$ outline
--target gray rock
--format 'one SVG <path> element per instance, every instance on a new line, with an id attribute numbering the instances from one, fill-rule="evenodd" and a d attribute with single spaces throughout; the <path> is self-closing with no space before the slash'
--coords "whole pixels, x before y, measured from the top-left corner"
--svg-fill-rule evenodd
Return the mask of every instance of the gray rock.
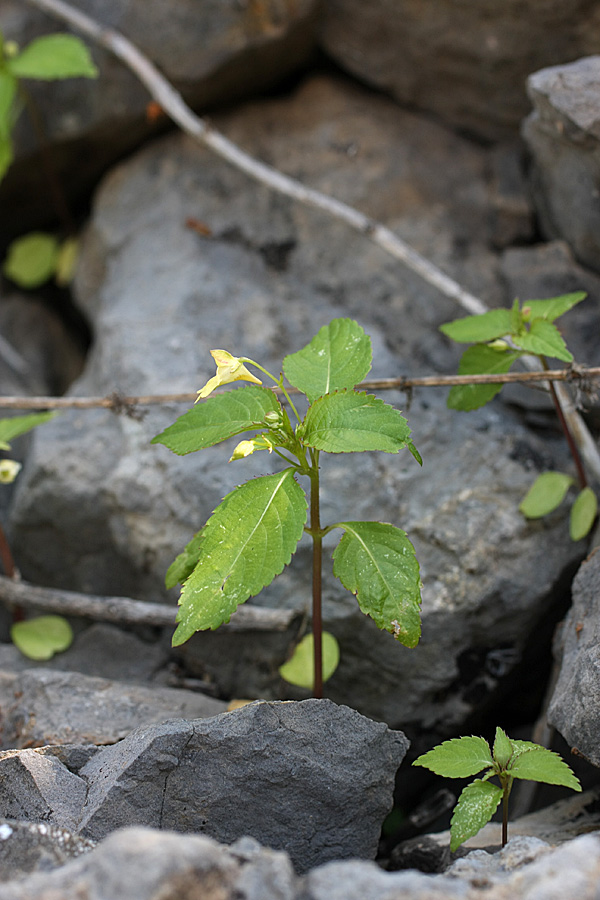
<path id="1" fill-rule="evenodd" d="M 367 83 L 389 93 L 405 105 L 427 110 L 456 127 L 492 140 L 517 134 L 520 119 L 528 112 L 527 100 L 523 87 L 526 75 L 543 66 L 569 61 L 597 49 L 600 25 L 595 9 L 576 0 L 556 4 L 551 0 L 539 0 L 532 6 L 488 0 L 484 5 L 472 0 L 456 4 L 447 0 L 398 0 L 391 9 L 387 0 L 329 0 L 324 4 L 320 25 L 320 38 L 323 47 L 342 67 Z"/>
<path id="2" fill-rule="evenodd" d="M 94 847 L 94 843 L 86 840 L 61 827 L 44 823 L 26 822 L 7 819 L 1 819 L 0 824 L 0 882 L 21 880 L 34 872 L 42 872 L 46 873 L 87 852 Z"/>
<path id="3" fill-rule="evenodd" d="M 297 350 L 334 316 L 354 315 L 374 338 L 374 376 L 455 371 L 460 352 L 437 331 L 439 325 L 463 312 L 342 225 L 255 185 L 187 140 L 178 136 L 156 143 L 110 174 L 98 194 L 77 277 L 76 296 L 94 325 L 95 340 L 85 373 L 72 392 L 81 394 L 193 391 L 212 373 L 209 349 L 221 346 L 257 359 L 278 372 L 283 354 Z M 416 546 L 424 580 L 423 639 L 418 651 L 409 651 L 372 626 L 329 573 L 333 537 L 326 540 L 325 622 L 342 643 L 342 665 L 327 687 L 329 697 L 394 726 L 449 734 L 490 697 L 519 661 L 528 634 L 545 612 L 558 582 L 580 558 L 581 550 L 565 540 L 565 512 L 529 524 L 516 509 L 540 466 L 563 468 L 569 464 L 559 440 L 527 430 L 500 403 L 466 416 L 445 410 L 442 392 L 419 393 L 407 415 L 425 464 L 421 471 L 408 454 L 333 456 L 323 461 L 323 522 L 348 518 L 383 519 L 406 529 Z M 44 428 L 43 442 L 34 435 L 28 467 L 19 483 L 11 521 L 18 560 L 24 576 L 33 582 L 103 594 L 164 600 L 163 577 L 168 565 L 229 490 L 247 478 L 271 470 L 272 460 L 259 455 L 227 467 L 228 445 L 180 458 L 149 441 L 185 409 L 183 405 L 150 409 L 142 421 L 102 411 L 72 411 Z M 311 79 L 291 97 L 248 107 L 218 121 L 234 140 L 260 155 L 383 220 L 461 282 L 498 304 L 504 297 L 491 251 L 485 152 L 433 124 L 397 110 L 393 104 L 328 78 Z M 252 658 L 257 636 L 207 634 L 181 652 L 197 674 L 208 673 L 224 696 L 273 698 L 291 695 L 278 677 L 277 666 L 292 648 L 277 639 L 250 676 L 241 661 Z M 307 609 L 310 589 L 310 553 L 304 539 L 291 566 L 253 602 Z M 207 240 L 184 226 L 190 214 L 205 220 L 214 235 Z M 388 391 L 384 399 L 406 410 L 406 396 Z"/>
<path id="4" fill-rule="evenodd" d="M 179 716 L 198 717 L 213 716 L 225 710 L 226 703 L 198 693 L 174 689 L 123 683 L 59 670 L 38 669 L 25 671 L 19 675 L 13 686 L 15 699 L 6 712 L 4 740 L 11 746 L 26 747 L 65 743 L 111 744 L 122 739 L 137 727 Z"/>
<path id="5" fill-rule="evenodd" d="M 580 263 L 600 271 L 600 213 L 597 200 L 597 187 L 600 162 L 600 56 L 591 56 L 566 65 L 553 66 L 534 73 L 528 79 L 527 88 L 535 111 L 523 122 L 522 133 L 535 163 L 534 197 L 545 233 L 551 237 L 561 237 L 569 243 Z"/>
<path id="6" fill-rule="evenodd" d="M 227 843 L 247 834 L 275 849 L 285 849 L 299 872 L 332 859 L 375 856 L 383 820 L 391 807 L 395 774 L 409 746 L 402 732 L 390 732 L 385 725 L 367 720 L 357 712 L 328 701 L 309 700 L 302 702 L 259 702 L 205 721 L 178 720 L 136 731 L 125 740 L 95 755 L 79 774 L 90 784 L 79 829 L 84 836 L 100 839 L 118 827 L 137 824 L 205 834 Z"/>
<path id="7" fill-rule="evenodd" d="M 571 747 L 575 748 L 596 766 L 600 766 L 600 750 L 598 740 L 600 732 L 600 686 L 599 667 L 600 615 L 600 551 L 597 547 L 581 566 L 573 583 L 573 603 L 561 630 L 560 673 L 548 711 L 548 720 L 564 737 Z"/>
<path id="8" fill-rule="evenodd" d="M 234 0 L 181 0 L 175 12 L 162 2 L 131 2 L 124 5 L 114 0 L 82 0 L 77 9 L 129 37 L 164 73 L 194 106 L 203 109 L 257 92 L 276 84 L 305 62 L 314 44 L 314 20 L 318 0 L 269 0 L 265 3 L 239 3 Z M 41 118 L 51 144 L 57 145 L 52 158 L 68 195 L 78 199 L 110 164 L 138 145 L 144 138 L 163 130 L 165 120 L 153 124 L 144 118 L 149 95 L 135 76 L 109 53 L 93 45 L 90 51 L 100 71 L 98 79 L 71 79 L 49 83 L 26 83 L 39 106 Z M 26 114 L 18 122 L 16 146 L 17 158 L 21 163 L 10 170 L 0 195 L 3 208 L 12 208 L 16 222 L 4 222 L 4 228 L 30 228 L 32 222 L 47 217 L 51 199 L 37 153 L 39 143 Z M 41 34 L 67 30 L 62 22 L 15 0 L 5 0 L 0 11 L 0 28 L 6 38 L 24 45 Z"/>
<path id="9" fill-rule="evenodd" d="M 0 801 L 2 810 L 7 818 L 55 824 L 72 830 L 79 818 L 86 795 L 86 782 L 68 770 L 57 758 L 40 753 L 33 749 L 0 751 Z"/>

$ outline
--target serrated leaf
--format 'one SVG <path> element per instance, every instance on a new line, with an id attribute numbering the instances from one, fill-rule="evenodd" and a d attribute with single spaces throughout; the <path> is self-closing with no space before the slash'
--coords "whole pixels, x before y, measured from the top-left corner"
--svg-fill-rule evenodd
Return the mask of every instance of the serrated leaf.
<path id="1" fill-rule="evenodd" d="M 66 34 L 53 34 L 37 38 L 25 47 L 17 56 L 5 61 L 6 68 L 18 78 L 29 78 L 43 80 L 54 80 L 75 77 L 96 78 L 99 72 L 94 64 L 87 47 L 77 36 Z"/>
<path id="2" fill-rule="evenodd" d="M 312 690 L 314 686 L 314 637 L 312 633 L 304 637 L 295 648 L 292 656 L 286 663 L 279 667 L 279 672 L 282 678 L 289 683 L 299 687 Z M 338 642 L 334 636 L 328 632 L 322 632 L 322 678 L 323 682 L 327 681 L 334 673 L 339 663 L 340 654 Z"/>
<path id="3" fill-rule="evenodd" d="M 454 738 L 444 742 L 421 756 L 412 765 L 419 765 L 429 769 L 440 776 L 452 778 L 463 778 L 475 775 L 494 764 L 489 745 L 484 738 L 475 736 L 466 736 L 459 738 Z"/>
<path id="4" fill-rule="evenodd" d="M 508 372 L 515 361 L 523 354 L 518 351 L 495 349 L 484 344 L 478 344 L 465 350 L 461 358 L 458 371 L 459 375 L 486 374 L 498 374 Z M 450 390 L 447 402 L 449 408 L 465 411 L 474 410 L 486 404 L 502 390 L 502 384 L 492 384 L 478 385 L 454 385 Z"/>
<path id="5" fill-rule="evenodd" d="M 49 412 L 36 413 L 17 416 L 9 418 L 0 419 L 0 443 L 3 445 L 3 449 L 9 449 L 8 445 L 12 439 L 28 432 L 37 426 L 45 423 L 54 418 L 58 413 L 54 411 L 47 411 Z"/>
<path id="6" fill-rule="evenodd" d="M 420 609 L 420 572 L 413 545 L 404 532 L 392 525 L 378 522 L 342 522 L 337 526 L 346 530 L 333 554 L 334 564 L 334 574 L 348 590 L 355 594 L 361 610 L 372 618 L 380 629 L 390 631 L 399 642 L 411 648 L 417 645 L 421 632 Z"/>
<path id="7" fill-rule="evenodd" d="M 250 385 L 210 397 L 181 416 L 170 426 L 152 439 L 151 444 L 161 443 L 178 455 L 183 455 L 212 446 L 240 433 L 250 430 L 257 430 L 264 426 L 264 416 L 271 411 L 281 413 L 281 406 L 273 391 L 259 386 Z"/>
<path id="8" fill-rule="evenodd" d="M 570 536 L 573 541 L 577 541 L 582 539 L 587 536 L 591 529 L 595 520 L 598 509 L 598 504 L 596 495 L 591 488 L 586 487 L 578 495 L 571 509 L 570 518 Z"/>
<path id="9" fill-rule="evenodd" d="M 532 321 L 529 329 L 513 336 L 514 343 L 527 352 L 559 359 L 568 362 L 572 362 L 573 358 L 557 328 L 550 322 L 540 317 Z"/>
<path id="10" fill-rule="evenodd" d="M 4 274 L 21 287 L 29 289 L 37 287 L 46 282 L 55 272 L 58 256 L 59 242 L 53 235 L 40 232 L 32 232 L 14 241 L 10 244 L 3 268 Z"/>
<path id="11" fill-rule="evenodd" d="M 509 767 L 509 774 L 516 778 L 530 780 L 568 787 L 576 791 L 581 791 L 581 785 L 571 769 L 557 753 L 542 747 L 537 746 L 520 754 Z"/>
<path id="12" fill-rule="evenodd" d="M 173 588 L 178 584 L 183 585 L 198 564 L 203 533 L 203 529 L 200 529 L 168 568 L 165 578 L 165 585 L 167 589 Z"/>
<path id="13" fill-rule="evenodd" d="M 294 469 L 287 469 L 280 473 L 257 478 L 242 485 L 226 496 L 204 527 L 199 563 L 186 581 L 182 590 L 177 618 L 179 625 L 173 637 L 173 646 L 181 645 L 196 631 L 216 628 L 228 621 L 238 605 L 257 594 L 288 564 L 302 534 L 306 520 L 307 504 L 305 493 L 294 479 Z"/>
<path id="14" fill-rule="evenodd" d="M 365 378 L 371 368 L 372 350 L 370 338 L 355 321 L 347 318 L 339 318 L 320 329 L 316 336 L 301 350 L 284 358 L 283 363 L 284 373 L 289 383 L 305 394 L 311 403 L 319 397 L 332 392 L 353 387 Z"/>
<path id="15" fill-rule="evenodd" d="M 47 615 L 16 623 L 11 628 L 11 638 L 16 647 L 28 658 L 38 661 L 45 661 L 53 657 L 55 653 L 62 652 L 70 646 L 73 640 L 73 631 L 68 621 L 62 617 L 54 615 Z"/>
<path id="16" fill-rule="evenodd" d="M 303 424 L 302 440 L 305 445 L 331 453 L 378 451 L 394 453 L 409 445 L 411 431 L 407 422 L 397 410 L 380 399 L 365 392 L 346 390 L 318 398 L 309 408 Z"/>
<path id="17" fill-rule="evenodd" d="M 493 749 L 493 756 L 495 760 L 503 770 L 506 767 L 513 754 L 514 750 L 512 743 L 506 734 L 501 728 L 497 727 L 495 737 Z"/>
<path id="18" fill-rule="evenodd" d="M 451 837 L 450 848 L 453 853 L 464 842 L 478 833 L 484 825 L 489 822 L 501 801 L 503 794 L 502 788 L 488 781 L 477 779 L 464 788 L 460 795 L 451 820 Z"/>
<path id="19" fill-rule="evenodd" d="M 440 326 L 440 330 L 453 340 L 461 343 L 484 342 L 494 340 L 511 332 L 511 311 L 507 309 L 494 309 L 480 315 L 472 315 L 451 321 Z"/>
<path id="20" fill-rule="evenodd" d="M 586 292 L 580 291 L 559 296 L 552 298 L 537 300 L 528 300 L 523 305 L 524 309 L 528 308 L 530 312 L 529 316 L 531 320 L 538 318 L 542 318 L 549 322 L 553 322 L 557 318 L 564 314 L 588 296 Z"/>
<path id="21" fill-rule="evenodd" d="M 573 482 L 573 478 L 566 474 L 557 472 L 544 472 L 538 476 L 519 505 L 519 509 L 526 518 L 535 519 L 548 514 L 558 507 L 564 499 L 569 488 Z"/>

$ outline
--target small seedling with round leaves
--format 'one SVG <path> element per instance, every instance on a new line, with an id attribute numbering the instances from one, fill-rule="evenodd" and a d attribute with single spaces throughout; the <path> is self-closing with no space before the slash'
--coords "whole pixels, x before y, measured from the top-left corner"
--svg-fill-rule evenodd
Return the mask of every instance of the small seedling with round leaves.
<path id="1" fill-rule="evenodd" d="M 339 655 L 335 638 L 322 632 L 321 615 L 322 539 L 336 528 L 344 532 L 333 556 L 333 574 L 356 596 L 361 610 L 406 647 L 415 647 L 420 637 L 420 572 L 414 549 L 406 534 L 390 523 L 349 521 L 321 525 L 319 454 L 380 451 L 394 454 L 405 448 L 421 463 L 407 423 L 399 411 L 382 400 L 355 388 L 371 369 L 372 351 L 370 339 L 356 322 L 342 317 L 323 327 L 307 346 L 282 360 L 286 381 L 308 399 L 308 411 L 300 417 L 282 375 L 276 377 L 255 361 L 220 350 L 210 351 L 217 365 L 217 372 L 198 393 L 201 402 L 152 440 L 181 455 L 207 448 L 243 433 L 255 433 L 237 444 L 229 461 L 241 460 L 262 449 L 286 462 L 282 470 L 250 480 L 231 491 L 167 571 L 166 586 L 182 585 L 174 645 L 182 644 L 198 630 L 214 629 L 229 621 L 237 606 L 262 590 L 289 562 L 304 532 L 313 542 L 313 638 L 301 640 L 292 659 L 279 670 L 291 683 L 312 688 L 314 696 L 321 696 L 324 677 L 333 674 Z M 266 389 L 251 367 L 272 381 L 286 401 L 285 407 L 274 390 Z M 216 388 L 242 380 L 251 384 L 211 396 Z M 308 498 L 298 479 L 308 479 Z"/>
<path id="2" fill-rule="evenodd" d="M 449 778 L 466 778 L 486 770 L 481 779 L 476 779 L 464 788 L 455 807 L 451 822 L 451 838 L 450 847 L 453 852 L 465 841 L 479 832 L 482 827 L 490 821 L 502 800 L 503 806 L 502 835 L 502 847 L 506 844 L 508 837 L 508 801 L 515 778 L 530 780 L 568 787 L 576 791 L 581 791 L 581 785 L 570 768 L 557 753 L 531 742 L 510 739 L 502 729 L 497 727 L 492 751 L 485 738 L 473 736 L 457 738 L 446 741 L 416 759 L 412 765 L 422 766 L 441 776 Z M 498 777 L 499 785 L 489 780 Z"/>

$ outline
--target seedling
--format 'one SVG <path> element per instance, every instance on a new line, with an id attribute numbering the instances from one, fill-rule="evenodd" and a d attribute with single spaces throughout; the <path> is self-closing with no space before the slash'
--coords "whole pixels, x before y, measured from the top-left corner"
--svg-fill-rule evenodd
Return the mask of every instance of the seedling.
<path id="1" fill-rule="evenodd" d="M 453 853 L 463 842 L 478 833 L 483 826 L 489 822 L 502 800 L 502 848 L 506 845 L 508 837 L 508 801 L 515 778 L 529 780 L 568 787 L 576 791 L 581 791 L 581 785 L 571 769 L 558 754 L 532 742 L 510 739 L 502 729 L 497 727 L 492 752 L 485 738 L 473 736 L 457 738 L 446 741 L 416 759 L 412 765 L 422 766 L 441 776 L 449 778 L 466 778 L 486 770 L 482 779 L 476 779 L 464 788 L 460 795 L 451 820 L 451 837 L 450 848 Z M 497 777 L 501 785 L 495 784 L 488 779 Z"/>
<path id="2" fill-rule="evenodd" d="M 64 34 L 45 35 L 34 40 L 22 49 L 13 41 L 5 41 L 0 31 L 0 181 L 4 176 L 13 159 L 13 131 L 23 109 L 28 108 L 33 126 L 37 132 L 45 170 L 52 191 L 57 214 L 64 220 L 69 232 L 71 224 L 64 198 L 48 155 L 45 136 L 41 131 L 40 118 L 32 100 L 22 82 L 27 79 L 49 81 L 77 77 L 96 78 L 98 73 L 85 44 L 74 35 Z M 4 274 L 20 286 L 26 288 L 38 287 L 54 275 L 59 285 L 65 285 L 70 279 L 76 255 L 76 242 L 71 238 L 62 241 L 50 234 L 35 232 L 19 238 L 11 244 L 3 268 Z"/>
<path id="3" fill-rule="evenodd" d="M 312 538 L 313 591 L 312 610 L 314 653 L 306 641 L 298 646 L 299 657 L 313 657 L 313 676 L 308 679 L 301 664 L 281 668 L 283 676 L 313 688 L 314 696 L 322 696 L 323 669 L 321 607 L 322 538 L 336 528 L 344 532 L 333 556 L 333 574 L 357 597 L 360 609 L 407 647 L 415 647 L 420 637 L 420 573 L 415 551 L 405 532 L 390 524 L 378 522 L 344 521 L 321 526 L 319 454 L 374 451 L 396 453 L 405 448 L 421 463 L 407 423 L 398 410 L 373 395 L 354 389 L 371 369 L 372 352 L 370 339 L 355 321 L 343 318 L 324 326 L 306 347 L 284 358 L 283 368 L 288 384 L 307 397 L 309 404 L 305 417 L 300 416 L 281 375 L 277 378 L 255 361 L 220 350 L 210 351 L 217 365 L 217 374 L 198 392 L 201 402 L 152 440 L 181 455 L 204 449 L 246 432 L 255 433 L 235 446 L 230 462 L 264 449 L 286 463 L 284 470 L 250 480 L 230 492 L 167 571 L 166 586 L 182 585 L 173 646 L 182 644 L 197 631 L 216 628 L 229 621 L 237 606 L 261 591 L 289 563 L 304 532 Z M 275 390 L 266 388 L 247 366 L 253 367 L 273 382 L 286 404 L 284 408 Z M 252 382 L 241 388 L 209 397 L 216 387 L 238 381 Z M 337 661 L 335 646 L 326 638 L 327 664 L 330 675 Z M 296 478 L 308 479 L 309 502 Z"/>
<path id="4" fill-rule="evenodd" d="M 440 330 L 456 342 L 476 342 L 462 354 L 458 373 L 464 375 L 507 373 L 518 358 L 527 355 L 536 356 L 544 369 L 548 369 L 547 356 L 569 363 L 574 360 L 554 322 L 586 297 L 585 292 L 576 292 L 549 299 L 527 301 L 521 308 L 518 300 L 514 301 L 512 309 L 495 309 L 483 314 L 464 317 L 442 325 Z M 554 385 L 550 382 L 550 393 L 577 472 L 579 487 L 579 493 L 571 509 L 570 522 L 570 536 L 575 541 L 584 538 L 590 531 L 597 515 L 597 497 L 588 484 L 582 461 L 566 420 Z M 538 477 L 518 508 L 529 519 L 539 518 L 551 512 L 559 506 L 574 480 L 571 476 L 557 472 L 545 472 Z M 501 384 L 469 384 L 451 387 L 448 398 L 448 406 L 454 409 L 468 411 L 484 406 L 503 389 Z"/>

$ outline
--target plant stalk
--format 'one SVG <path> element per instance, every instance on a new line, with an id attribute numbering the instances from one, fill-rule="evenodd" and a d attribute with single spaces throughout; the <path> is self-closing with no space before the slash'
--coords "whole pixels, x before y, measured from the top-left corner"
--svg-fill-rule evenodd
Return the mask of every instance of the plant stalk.
<path id="1" fill-rule="evenodd" d="M 314 648 L 314 674 L 313 697 L 320 700 L 323 695 L 322 658 L 322 542 L 323 534 L 320 522 L 319 473 L 318 463 L 319 451 L 311 451 L 312 463 L 310 474 L 311 487 L 310 500 L 310 510 L 311 522 L 310 531 L 313 543 L 313 561 L 312 584 L 313 603 L 312 608 L 312 624 Z"/>
<path id="2" fill-rule="evenodd" d="M 549 386 L 551 397 L 564 435 L 576 468 L 580 489 L 583 490 L 588 484 L 585 471 L 579 450 L 569 427 L 559 398 L 553 382 L 549 381 Z M 545 371 L 549 370 L 548 363 L 544 357 L 540 357 L 541 362 Z"/>
<path id="3" fill-rule="evenodd" d="M 501 845 L 503 849 L 505 847 L 508 839 L 508 805 L 510 792 L 507 785 L 503 785 L 504 790 L 503 793 L 502 808 L 503 812 L 502 819 L 502 838 Z"/>

